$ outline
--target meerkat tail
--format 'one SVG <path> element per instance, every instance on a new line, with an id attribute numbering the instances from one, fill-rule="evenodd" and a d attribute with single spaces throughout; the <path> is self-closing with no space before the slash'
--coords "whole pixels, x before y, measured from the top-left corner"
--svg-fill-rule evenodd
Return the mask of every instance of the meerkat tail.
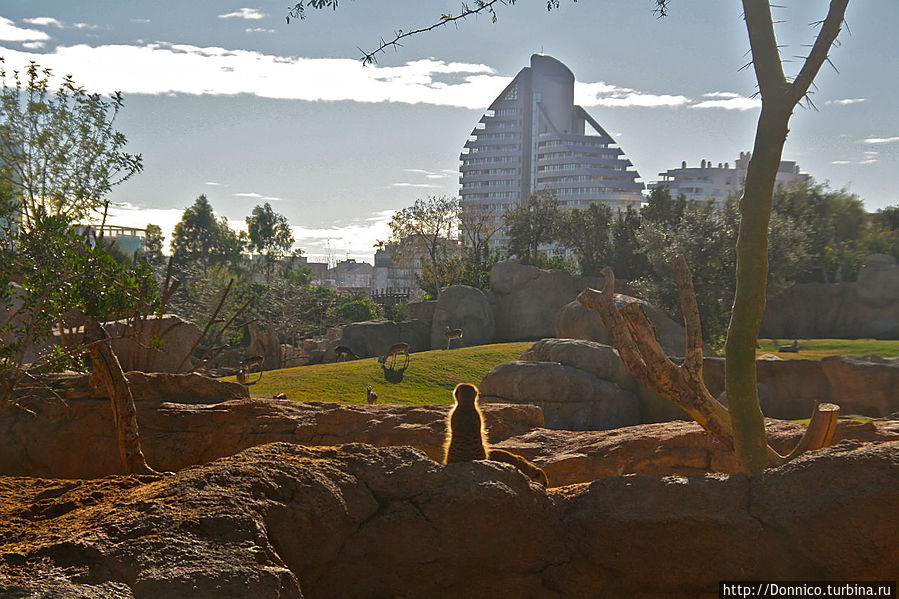
<path id="1" fill-rule="evenodd" d="M 513 465 L 517 468 L 524 474 L 536 482 L 546 487 L 548 486 L 548 479 L 544 470 L 534 464 L 521 456 L 501 449 L 489 449 L 487 453 L 487 460 L 503 462 Z"/>

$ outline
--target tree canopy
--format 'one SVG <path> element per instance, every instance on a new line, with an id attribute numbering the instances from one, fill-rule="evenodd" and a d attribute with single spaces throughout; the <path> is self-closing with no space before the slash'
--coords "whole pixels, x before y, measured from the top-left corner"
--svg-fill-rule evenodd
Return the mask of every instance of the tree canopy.
<path id="1" fill-rule="evenodd" d="M 206 196 L 202 194 L 195 200 L 194 204 L 185 210 L 181 220 L 174 228 L 172 239 L 172 250 L 175 264 L 181 269 L 198 266 L 205 275 L 211 266 L 217 264 L 235 264 L 239 262 L 243 244 L 238 234 L 229 227 L 225 217 L 217 218 Z"/>

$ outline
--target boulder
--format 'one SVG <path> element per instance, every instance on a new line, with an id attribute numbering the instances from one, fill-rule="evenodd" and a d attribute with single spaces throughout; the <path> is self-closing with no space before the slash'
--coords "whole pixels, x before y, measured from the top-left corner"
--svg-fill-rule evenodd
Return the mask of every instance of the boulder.
<path id="1" fill-rule="evenodd" d="M 895 476 L 899 447 L 895 442 L 872 445 L 845 443 L 757 475 L 610 476 L 593 483 L 548 492 L 508 465 L 486 461 L 440 465 L 413 448 L 374 448 L 364 444 L 312 448 L 277 442 L 165 477 L 111 477 L 98 480 L 0 479 L 0 547 L 4 568 L 0 591 L 5 596 L 236 597 L 272 598 L 327 597 L 715 597 L 721 580 L 895 580 L 899 548 L 899 477 Z M 672 556 L 688 556 L 673 567 Z"/>
<path id="2" fill-rule="evenodd" d="M 632 425 L 639 423 L 639 404 L 633 392 L 622 389 L 611 382 L 599 379 L 589 372 L 574 367 L 552 362 L 512 361 L 495 366 L 482 380 L 479 387 L 483 402 L 499 401 L 539 405 L 543 410 L 546 426 L 550 428 L 572 430 L 600 430 Z"/>
<path id="3" fill-rule="evenodd" d="M 451 406 L 349 405 L 331 403 L 249 399 L 243 386 L 207 378 L 192 397 L 183 393 L 187 381 L 200 375 L 164 375 L 168 377 L 184 377 L 180 383 L 173 378 L 127 373 L 134 390 L 142 447 L 148 463 L 158 470 L 172 471 L 231 455 L 251 446 L 278 441 L 315 445 L 364 442 L 378 446 L 413 445 L 437 461 L 443 457 L 447 415 Z M 35 393 L 19 400 L 19 406 L 0 405 L 0 474 L 23 476 L 48 476 L 64 478 L 89 478 L 121 473 L 110 402 L 83 386 L 85 381 L 56 385 L 56 392 L 67 399 L 65 403 L 45 392 L 43 398 Z M 482 407 L 490 441 L 497 442 L 544 425 L 543 415 L 538 407 L 525 405 L 495 404 Z M 67 396 L 72 388 L 82 392 Z"/>
<path id="4" fill-rule="evenodd" d="M 386 353 L 390 346 L 400 341 L 400 327 L 396 322 L 385 320 L 375 320 L 348 324 L 343 328 L 342 337 L 338 343 L 350 347 L 358 357 L 367 357 L 379 356 Z"/>
<path id="5" fill-rule="evenodd" d="M 861 414 L 877 417 L 887 416 L 899 410 L 899 358 L 885 359 L 875 355 L 868 356 L 832 356 L 821 359 L 821 368 L 830 388 L 829 393 L 830 400 L 841 405 L 843 414 Z"/>
<path id="6" fill-rule="evenodd" d="M 399 321 L 399 339 L 410 344 L 410 351 L 414 352 L 427 351 L 430 347 L 430 337 L 431 331 L 430 320 L 416 319 Z"/>
<path id="7" fill-rule="evenodd" d="M 563 307 L 559 312 L 555 322 L 555 336 L 559 338 L 582 339 L 612 345 L 611 335 L 605 326 L 599 313 L 582 305 L 578 301 L 573 301 Z M 617 293 L 614 300 L 619 308 L 631 303 L 638 303 L 642 305 L 649 319 L 656 328 L 663 351 L 670 356 L 683 356 L 685 349 L 685 328 L 671 318 L 664 311 L 641 299 Z M 716 356 L 715 352 L 706 344 L 703 350 L 705 355 Z"/>
<path id="8" fill-rule="evenodd" d="M 410 319 L 422 320 L 430 323 L 432 321 L 435 309 L 437 304 L 436 300 L 426 300 L 428 301 L 412 302 L 408 304 L 408 315 Z"/>
<path id="9" fill-rule="evenodd" d="M 453 285 L 442 292 L 433 313 L 430 334 L 430 349 L 442 349 L 446 347 L 447 341 L 444 332 L 445 327 L 463 330 L 463 339 L 453 342 L 453 347 L 482 345 L 490 343 L 494 340 L 495 326 L 493 311 L 484 292 L 477 288 L 461 285 Z"/>
<path id="10" fill-rule="evenodd" d="M 261 368 L 264 370 L 274 370 L 282 368 L 281 355 L 281 345 L 278 334 L 274 327 L 253 322 L 251 322 L 247 327 L 250 338 L 250 342 L 247 351 L 249 356 L 263 356 L 263 362 Z"/>
<path id="11" fill-rule="evenodd" d="M 575 277 L 562 270 L 545 270 L 532 266 L 522 265 L 515 261 L 505 261 L 496 264 L 490 271 L 490 281 L 496 328 L 496 341 L 510 341 L 526 339 L 536 339 L 554 336 L 554 321 L 559 310 L 574 299 L 584 288 L 601 286 L 602 278 L 590 277 Z"/>
<path id="12" fill-rule="evenodd" d="M 601 380 L 607 380 L 626 390 L 635 391 L 637 386 L 636 381 L 629 372 L 615 349 L 607 345 L 590 341 L 564 339 L 545 339 L 536 343 L 522 354 L 520 359 L 525 361 L 556 362 L 588 372 Z"/>
<path id="13" fill-rule="evenodd" d="M 857 282 L 859 300 L 863 303 L 876 308 L 882 308 L 894 303 L 899 299 L 899 265 L 893 256 L 882 254 L 874 254 L 866 257 L 859 272 Z"/>

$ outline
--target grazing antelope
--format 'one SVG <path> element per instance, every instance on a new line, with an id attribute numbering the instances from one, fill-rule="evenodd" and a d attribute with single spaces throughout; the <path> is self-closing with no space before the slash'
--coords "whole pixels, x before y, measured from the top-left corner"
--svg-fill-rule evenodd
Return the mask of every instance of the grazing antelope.
<path id="1" fill-rule="evenodd" d="M 335 361 L 346 361 L 350 359 L 358 359 L 358 356 L 348 347 L 344 345 L 339 345 L 334 348 L 334 351 L 336 356 Z"/>
<path id="2" fill-rule="evenodd" d="M 369 405 L 373 405 L 377 403 L 378 395 L 371 386 L 367 386 L 367 402 Z"/>
<path id="3" fill-rule="evenodd" d="M 260 380 L 262 375 L 262 368 L 264 360 L 264 356 L 260 355 L 256 355 L 252 356 L 249 356 L 241 360 L 241 364 L 240 369 L 236 376 L 238 382 L 243 385 L 248 386 L 254 384 Z M 248 375 L 252 372 L 254 368 L 258 371 L 259 375 L 256 381 L 248 382 Z"/>
<path id="4" fill-rule="evenodd" d="M 778 352 L 789 353 L 798 353 L 799 347 L 798 340 L 794 340 L 790 345 L 779 346 Z"/>
<path id="5" fill-rule="evenodd" d="M 446 350 L 450 349 L 450 344 L 453 339 L 457 339 L 461 340 L 463 335 L 462 329 L 452 329 L 448 326 L 445 326 L 444 332 L 447 342 Z"/>
<path id="6" fill-rule="evenodd" d="M 409 353 L 410 345 L 404 341 L 393 345 L 388 349 L 386 354 L 378 358 L 378 362 L 381 364 L 386 364 L 387 359 L 392 356 L 393 360 L 391 367 L 395 366 L 397 355 L 402 354 L 405 356 L 405 360 L 407 365 L 410 358 Z"/>

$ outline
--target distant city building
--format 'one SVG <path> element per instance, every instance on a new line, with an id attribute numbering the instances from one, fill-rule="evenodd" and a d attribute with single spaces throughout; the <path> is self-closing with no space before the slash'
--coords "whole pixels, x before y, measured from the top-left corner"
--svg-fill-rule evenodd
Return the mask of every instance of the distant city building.
<path id="1" fill-rule="evenodd" d="M 660 180 L 649 185 L 650 189 L 666 186 L 675 198 L 682 194 L 689 199 L 700 201 L 711 201 L 720 204 L 732 195 L 739 195 L 743 189 L 751 152 L 742 152 L 732 169 L 727 162 L 714 167 L 710 161 L 702 160 L 699 167 L 688 167 L 684 161 L 680 168 L 672 169 L 660 174 Z M 801 172 L 795 161 L 781 161 L 776 177 L 776 186 L 780 187 L 799 182 L 806 182 L 810 180 L 810 175 Z"/>
<path id="2" fill-rule="evenodd" d="M 582 207 L 594 202 L 602 202 L 618 209 L 641 206 L 644 185 L 636 181 L 639 176 L 612 137 L 581 107 L 574 104 L 574 75 L 563 63 L 549 56 L 536 54 L 530 58 L 530 67 L 525 67 L 492 103 L 473 131 L 461 154 L 460 180 L 462 204 L 484 205 L 497 214 L 525 200 L 532 192 L 547 189 L 555 191 L 563 208 Z M 492 241 L 501 244 L 507 239 L 501 230 Z"/>
<path id="3" fill-rule="evenodd" d="M 92 240 L 102 238 L 105 242 L 113 241 L 122 251 L 131 256 L 134 252 L 143 250 L 146 237 L 146 230 L 140 228 L 106 224 L 101 226 L 93 225 L 75 225 L 74 230 L 81 235 L 86 235 Z"/>
<path id="4" fill-rule="evenodd" d="M 413 270 L 398 266 L 392 261 L 390 246 L 375 251 L 371 283 L 371 296 L 402 295 L 411 296 L 412 290 L 417 287 Z"/>
<path id="5" fill-rule="evenodd" d="M 328 270 L 328 280 L 331 285 L 339 290 L 363 292 L 367 294 L 370 292 L 373 268 L 371 264 L 364 262 L 359 263 L 352 259 L 348 259 L 337 263 L 334 268 Z"/>

